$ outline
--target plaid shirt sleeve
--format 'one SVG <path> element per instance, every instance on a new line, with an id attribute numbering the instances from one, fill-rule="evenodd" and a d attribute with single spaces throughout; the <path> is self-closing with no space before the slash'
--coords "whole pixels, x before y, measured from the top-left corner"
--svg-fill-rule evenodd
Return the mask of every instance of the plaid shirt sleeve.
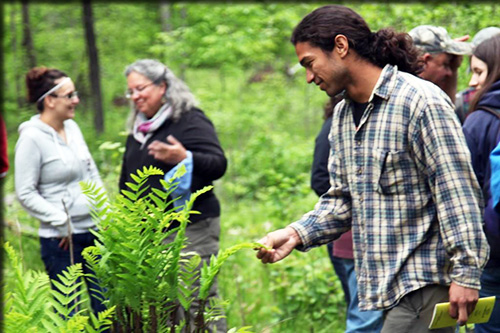
<path id="1" fill-rule="evenodd" d="M 345 176 L 342 172 L 342 168 L 340 158 L 335 154 L 333 149 L 330 149 L 330 154 L 328 164 L 331 185 L 329 190 L 325 194 L 321 196 L 313 211 L 306 214 L 298 221 L 289 225 L 297 231 L 302 241 L 302 245 L 297 247 L 298 250 L 306 251 L 313 247 L 321 245 L 339 237 L 343 233 L 347 231 L 351 228 L 351 197 L 345 180 Z M 333 139 L 329 137 L 330 142 Z"/>
<path id="2" fill-rule="evenodd" d="M 418 165 L 427 175 L 428 183 L 436 208 L 440 232 L 444 247 L 449 255 L 452 266 L 450 277 L 455 283 L 464 287 L 480 289 L 479 279 L 482 269 L 486 263 L 489 255 L 489 247 L 482 229 L 482 192 L 474 173 L 470 160 L 470 154 L 459 123 L 454 115 L 451 105 L 444 105 L 430 96 L 425 100 L 417 101 L 425 104 L 420 109 L 421 113 L 417 114 L 413 123 L 414 128 L 409 128 L 413 138 L 412 148 Z"/>

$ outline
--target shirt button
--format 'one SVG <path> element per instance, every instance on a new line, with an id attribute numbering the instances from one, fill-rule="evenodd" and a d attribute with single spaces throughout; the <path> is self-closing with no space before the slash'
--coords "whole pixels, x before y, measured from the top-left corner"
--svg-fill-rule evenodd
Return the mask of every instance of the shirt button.
<path id="1" fill-rule="evenodd" d="M 359 200 L 359 202 L 363 202 L 363 197 L 364 196 L 360 195 Z"/>
<path id="2" fill-rule="evenodd" d="M 360 175 L 363 173 L 363 169 L 361 168 L 360 167 L 357 171 L 357 174 Z"/>
<path id="3" fill-rule="evenodd" d="M 361 146 L 361 140 L 357 140 L 356 143 L 357 146 Z"/>

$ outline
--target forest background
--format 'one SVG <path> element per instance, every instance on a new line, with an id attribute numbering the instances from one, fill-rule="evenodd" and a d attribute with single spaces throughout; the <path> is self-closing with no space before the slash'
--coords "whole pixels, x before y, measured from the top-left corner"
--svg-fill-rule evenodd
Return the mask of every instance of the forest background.
<path id="1" fill-rule="evenodd" d="M 125 66 L 140 58 L 155 58 L 165 63 L 188 84 L 200 102 L 200 107 L 213 122 L 229 161 L 229 167 L 225 176 L 215 184 L 222 208 L 221 248 L 257 240 L 270 231 L 287 225 L 312 208 L 317 200 L 309 185 L 314 139 L 321 126 L 323 109 L 327 96 L 313 85 L 306 85 L 304 70 L 298 67 L 293 47 L 288 40 L 292 30 L 302 17 L 324 3 L 168 3 L 96 3 L 91 5 L 78 3 L 18 3 L 2 4 L 3 30 L 3 115 L 7 124 L 11 168 L 3 186 L 5 228 L 2 236 L 15 246 L 28 269 L 43 270 L 36 231 L 38 222 L 26 214 L 14 197 L 14 149 L 18 136 L 16 127 L 35 113 L 33 106 L 27 105 L 24 76 L 30 67 L 42 65 L 63 70 L 73 78 L 81 100 L 75 120 L 79 123 L 109 193 L 116 194 L 127 121 L 130 108 L 124 94 L 126 83 L 123 73 Z M 344 330 L 345 306 L 340 285 L 329 262 L 325 246 L 306 253 L 295 251 L 286 261 L 269 266 L 260 264 L 251 252 L 243 252 L 231 257 L 219 276 L 219 290 L 227 302 L 225 309 L 230 327 L 252 326 L 255 332 L 340 332 Z M 417 25 L 428 24 L 445 26 L 452 37 L 474 34 L 484 27 L 498 25 L 500 5 L 487 2 L 468 4 L 462 2 L 394 3 L 341 2 L 361 14 L 373 30 L 391 26 L 398 31 L 408 31 Z M 459 91 L 467 86 L 469 58 L 464 60 L 459 72 Z M 3 269 L 4 288 L 8 288 L 10 273 L 8 266 Z"/>

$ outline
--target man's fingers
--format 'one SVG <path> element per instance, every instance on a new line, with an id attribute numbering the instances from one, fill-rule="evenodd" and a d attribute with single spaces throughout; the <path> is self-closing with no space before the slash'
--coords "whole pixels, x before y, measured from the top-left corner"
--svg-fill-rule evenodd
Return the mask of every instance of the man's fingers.
<path id="1" fill-rule="evenodd" d="M 449 313 L 452 318 L 457 319 L 457 321 L 460 325 L 464 325 L 467 321 L 470 314 L 474 309 L 476 304 L 479 297 L 478 290 L 471 288 L 463 287 L 453 282 L 452 282 L 449 289 L 450 309 Z"/>
<path id="2" fill-rule="evenodd" d="M 461 36 L 453 39 L 456 41 L 463 42 L 467 41 L 470 37 L 469 35 L 463 35 L 465 36 Z"/>
<path id="3" fill-rule="evenodd" d="M 460 325 L 465 325 L 467 321 L 470 314 L 474 311 L 477 301 L 464 299 L 459 300 L 456 304 L 451 303 L 450 306 L 450 315 L 453 318 L 457 319 L 457 323 Z M 453 315 L 452 312 L 452 307 L 454 308 L 453 311 Z"/>
<path id="4" fill-rule="evenodd" d="M 265 251 L 261 259 L 262 263 L 266 264 L 267 263 L 271 263 L 275 262 L 273 260 L 275 250 L 265 250 Z"/>
<path id="5" fill-rule="evenodd" d="M 470 302 L 472 303 L 468 303 L 467 306 L 467 314 L 470 315 L 474 310 L 477 302 Z"/>
<path id="6" fill-rule="evenodd" d="M 462 326 L 466 324 L 468 317 L 467 306 L 466 304 L 462 304 L 458 306 L 458 316 L 457 323 Z"/>
<path id="7" fill-rule="evenodd" d="M 458 317 L 458 308 L 456 304 L 451 302 L 450 303 L 449 314 L 452 318 L 457 319 Z"/>
<path id="8" fill-rule="evenodd" d="M 256 253 L 257 258 L 261 260 L 263 264 L 269 263 L 273 263 L 274 253 L 275 255 L 276 250 L 272 248 L 273 246 L 272 242 L 269 241 L 269 237 L 267 236 L 258 241 L 257 243 L 261 244 L 270 248 L 272 249 L 263 248 L 265 247 L 258 248 L 255 250 L 258 250 L 257 255 Z"/>
<path id="9" fill-rule="evenodd" d="M 268 250 L 266 248 L 260 247 L 261 248 L 256 248 L 254 249 L 258 251 L 256 255 L 258 259 L 262 259 L 264 257 Z M 257 243 L 267 246 L 268 246 L 267 241 L 267 236 L 258 241 Z"/>

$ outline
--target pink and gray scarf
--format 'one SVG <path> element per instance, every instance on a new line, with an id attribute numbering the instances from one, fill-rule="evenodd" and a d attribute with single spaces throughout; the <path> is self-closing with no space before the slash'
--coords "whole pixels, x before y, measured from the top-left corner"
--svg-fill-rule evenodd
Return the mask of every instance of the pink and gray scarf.
<path id="1" fill-rule="evenodd" d="M 170 117 L 172 113 L 172 109 L 169 103 L 165 103 L 151 119 L 147 119 L 145 115 L 139 112 L 136 117 L 133 128 L 133 135 L 136 141 L 140 142 L 142 150 L 144 145 L 156 130 Z"/>

